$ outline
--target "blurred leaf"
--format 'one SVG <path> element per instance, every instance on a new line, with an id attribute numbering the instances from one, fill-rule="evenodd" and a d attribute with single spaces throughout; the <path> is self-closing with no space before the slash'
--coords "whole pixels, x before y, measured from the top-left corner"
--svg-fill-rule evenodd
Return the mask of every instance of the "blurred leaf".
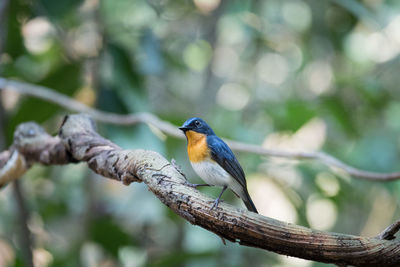
<path id="1" fill-rule="evenodd" d="M 25 52 L 25 50 L 21 33 L 21 25 L 22 27 L 21 19 L 18 20 L 18 18 L 26 18 L 31 16 L 31 13 L 26 1 L 20 0 L 9 1 L 8 16 L 7 27 L 8 25 L 5 50 L 11 57 L 15 58 Z"/>
<path id="2" fill-rule="evenodd" d="M 358 85 L 361 95 L 367 102 L 368 100 L 368 107 L 375 112 L 375 110 L 373 110 L 371 106 L 373 106 L 376 108 L 382 108 L 386 105 L 388 100 L 381 82 L 375 77 L 368 77 L 364 80 L 360 81 L 360 84 Z"/>
<path id="3" fill-rule="evenodd" d="M 13 267 L 25 267 L 24 260 L 23 262 L 22 255 L 18 254 L 17 255 L 17 256 L 14 262 L 14 263 Z"/>
<path id="4" fill-rule="evenodd" d="M 114 222 L 113 217 L 105 216 L 94 219 L 91 223 L 89 227 L 89 235 L 91 239 L 95 242 L 99 243 L 101 246 L 115 257 L 117 257 L 119 248 L 125 246 L 131 245 L 135 245 L 136 243 L 130 235 L 124 231 L 122 229 L 118 224 Z"/>
<path id="5" fill-rule="evenodd" d="M 108 90 L 111 88 L 120 99 L 121 102 L 129 112 L 142 111 L 146 110 L 147 104 L 145 91 L 143 87 L 143 79 L 131 55 L 121 47 L 114 44 L 109 44 L 106 50 L 112 59 L 111 66 L 111 72 L 112 74 L 109 81 L 107 81 L 107 87 L 102 90 Z"/>
<path id="6" fill-rule="evenodd" d="M 375 28 L 379 28 L 382 26 L 380 22 L 376 16 L 367 8 L 364 5 L 357 1 L 353 0 L 329 0 L 341 6 L 349 12 L 351 13 L 367 24 L 374 27 Z"/>
<path id="7" fill-rule="evenodd" d="M 312 107 L 310 107 L 310 103 L 306 103 L 298 101 L 290 101 L 286 104 L 287 114 L 287 126 L 290 130 L 294 131 L 298 130 L 301 126 L 316 115 L 316 113 Z"/>
<path id="8" fill-rule="evenodd" d="M 45 11 L 47 16 L 51 17 L 53 19 L 61 19 L 65 16 L 71 12 L 75 11 L 77 7 L 83 3 L 83 0 L 70 0 L 62 1 L 44 0 L 40 0 L 36 3 L 39 5 L 39 9 L 43 9 Z"/>
<path id="9" fill-rule="evenodd" d="M 351 119 L 351 115 L 352 113 L 349 109 L 349 108 L 345 106 L 340 98 L 336 96 L 331 96 L 333 97 L 327 97 L 323 99 L 322 98 L 322 103 L 321 108 L 325 112 L 327 111 L 329 115 L 331 115 L 347 134 L 353 136 L 357 134 L 357 131 Z"/>
<path id="10" fill-rule="evenodd" d="M 128 109 L 123 105 L 123 103 L 116 93 L 116 91 L 114 90 L 100 89 L 97 96 L 97 105 L 100 109 L 105 111 L 124 114 L 129 113 Z"/>
<path id="11" fill-rule="evenodd" d="M 51 265 L 51 266 L 58 267 L 72 267 L 81 266 L 81 264 L 79 254 L 80 252 L 79 247 L 75 246 L 73 247 L 75 248 L 62 255 L 57 255 L 54 259 Z"/>
<path id="12" fill-rule="evenodd" d="M 131 86 L 136 89 L 140 89 L 140 91 L 143 91 L 141 87 L 143 81 L 143 77 L 141 76 L 132 60 L 134 57 L 130 55 L 128 51 L 117 45 L 112 43 L 109 43 L 106 49 L 111 56 L 112 60 L 111 65 L 113 69 L 111 70 L 115 73 L 114 81 L 116 84 L 125 82 L 129 86 Z"/>
<path id="13" fill-rule="evenodd" d="M 56 218 L 64 216 L 68 211 L 68 208 L 66 204 L 64 199 L 60 200 L 56 201 L 58 202 L 52 201 L 42 201 L 41 205 L 40 206 L 40 213 L 43 218 L 48 219 Z"/>

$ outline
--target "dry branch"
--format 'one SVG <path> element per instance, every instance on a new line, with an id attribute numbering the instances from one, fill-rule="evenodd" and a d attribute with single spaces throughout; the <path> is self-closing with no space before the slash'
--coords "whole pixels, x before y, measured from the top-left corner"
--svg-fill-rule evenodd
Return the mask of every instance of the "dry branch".
<path id="1" fill-rule="evenodd" d="M 12 90 L 17 92 L 46 100 L 50 102 L 55 103 L 64 108 L 71 111 L 90 114 L 96 121 L 113 124 L 122 125 L 132 125 L 140 123 L 144 123 L 152 126 L 160 130 L 166 134 L 178 138 L 184 138 L 183 134 L 178 130 L 176 126 L 166 121 L 162 120 L 150 113 L 139 113 L 124 115 L 100 111 L 89 107 L 73 99 L 45 87 L 26 83 L 7 79 L 0 77 L 0 90 Z M 362 170 L 351 166 L 328 154 L 321 152 L 297 152 L 277 150 L 266 149 L 258 145 L 251 144 L 247 144 L 235 141 L 224 139 L 233 150 L 267 156 L 286 158 L 290 159 L 317 160 L 331 167 L 335 167 L 343 170 L 353 177 L 370 180 L 383 181 L 390 181 L 400 179 L 400 172 L 386 173 L 380 173 Z"/>
<path id="2" fill-rule="evenodd" d="M 283 254 L 311 260 L 342 265 L 365 266 L 400 266 L 400 240 L 387 240 L 376 237 L 366 237 L 318 231 L 276 220 L 222 203 L 216 210 L 210 211 L 213 200 L 195 189 L 185 185 L 185 179 L 177 169 L 161 155 L 153 151 L 137 150 L 124 150 L 98 134 L 95 130 L 93 122 L 85 115 L 71 115 L 65 119 L 59 133 L 59 137 L 52 137 L 43 131 L 39 130 L 34 131 L 34 135 L 23 135 L 27 131 L 31 133 L 28 128 L 38 126 L 33 124 L 25 124 L 21 132 L 22 138 L 16 131 L 16 138 L 18 145 L 13 145 L 11 151 L 17 151 L 30 164 L 34 162 L 49 164 L 48 158 L 43 153 L 52 155 L 51 164 L 64 164 L 68 162 L 85 161 L 93 171 L 106 177 L 120 181 L 127 185 L 133 182 L 144 182 L 153 193 L 166 205 L 183 218 L 193 224 L 198 225 L 226 239 L 243 245 L 261 248 Z M 5 157 L 12 155 L 12 153 L 1 153 L 0 156 Z M 0 162 L 8 161 L 3 158 Z M 395 234 L 391 229 L 390 234 Z"/>

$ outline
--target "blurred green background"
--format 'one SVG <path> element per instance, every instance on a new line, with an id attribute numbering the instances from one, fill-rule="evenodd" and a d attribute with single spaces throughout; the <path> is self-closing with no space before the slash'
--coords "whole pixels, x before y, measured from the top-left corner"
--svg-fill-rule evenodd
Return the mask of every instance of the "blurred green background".
<path id="1" fill-rule="evenodd" d="M 194 115 L 203 117 L 220 136 L 275 149 L 294 151 L 324 151 L 362 169 L 384 172 L 400 170 L 400 74 L 400 2 L 379 0 L 270 0 L 266 1 L 174 0 L 56 0 L 0 0 L 9 5 L 0 27 L 5 34 L 4 50 L 0 52 L 0 76 L 46 86 L 98 109 L 123 114 L 146 111 L 178 125 Z M 29 211 L 28 225 L 33 237 L 33 253 L 36 266 L 327 266 L 230 243 L 224 246 L 219 237 L 187 222 L 175 215 L 141 184 L 128 186 L 96 176 L 83 164 L 50 167 L 35 166 L 21 179 L 24 197 Z M 369 236 L 374 236 L 400 216 L 399 204 L 400 182 L 381 183 L 357 180 L 317 162 L 284 160 L 243 153 L 237 154 L 246 173 L 250 193 L 261 214 L 316 229 Z M 99 133 L 126 149 L 144 148 L 158 151 L 168 159 L 175 158 L 192 182 L 199 182 L 187 159 L 185 141 L 168 137 L 145 125 L 127 127 L 99 124 Z M 1 133 L 10 145 L 16 124 L 31 120 L 41 123 L 50 133 L 56 133 L 62 118 L 68 112 L 51 103 L 1 90 L 2 101 L 8 121 Z M 23 266 L 24 262 L 17 236 L 17 209 L 11 185 L 0 191 L 0 266 Z M 242 203 L 230 192 L 224 195 L 225 201 L 243 207 Z M 200 189 L 215 198 L 220 189 Z"/>

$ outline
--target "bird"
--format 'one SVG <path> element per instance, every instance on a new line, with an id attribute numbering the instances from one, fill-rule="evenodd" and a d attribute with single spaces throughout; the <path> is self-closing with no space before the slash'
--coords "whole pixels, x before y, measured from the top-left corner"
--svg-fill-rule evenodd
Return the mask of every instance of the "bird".
<path id="1" fill-rule="evenodd" d="M 190 162 L 197 175 L 208 184 L 192 184 L 187 182 L 188 185 L 196 188 L 199 186 L 221 186 L 222 190 L 218 197 L 215 201 L 211 209 L 217 208 L 223 194 L 227 188 L 231 189 L 244 203 L 248 210 L 257 213 L 258 212 L 248 192 L 244 172 L 233 152 L 225 142 L 215 134 L 211 127 L 202 119 L 197 117 L 193 117 L 185 121 L 179 129 L 185 134 L 187 141 L 187 150 Z"/>

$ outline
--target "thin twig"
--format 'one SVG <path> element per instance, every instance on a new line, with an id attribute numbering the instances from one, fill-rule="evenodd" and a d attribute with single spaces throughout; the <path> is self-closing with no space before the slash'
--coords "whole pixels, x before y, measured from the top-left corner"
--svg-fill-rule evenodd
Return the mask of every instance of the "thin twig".
<path id="1" fill-rule="evenodd" d="M 397 221 L 386 228 L 383 232 L 379 234 L 377 238 L 384 240 L 391 240 L 395 239 L 395 235 L 400 229 L 400 220 Z"/>
<path id="2" fill-rule="evenodd" d="M 134 125 L 140 123 L 145 123 L 150 124 L 167 134 L 179 138 L 184 138 L 183 134 L 177 129 L 177 127 L 167 122 L 161 120 L 155 116 L 149 113 L 137 113 L 128 115 L 124 115 L 96 110 L 71 98 L 56 92 L 55 90 L 45 87 L 22 82 L 6 79 L 0 77 L 0 90 L 10 90 L 42 99 L 59 105 L 67 110 L 88 114 L 95 120 L 101 122 L 119 125 Z"/>
<path id="3" fill-rule="evenodd" d="M 145 123 L 159 129 L 167 135 L 183 139 L 183 135 L 176 126 L 166 121 L 161 120 L 153 114 L 144 112 L 124 115 L 101 111 L 89 107 L 71 98 L 56 92 L 55 90 L 45 87 L 22 82 L 3 78 L 0 77 L 0 90 L 10 90 L 35 97 L 43 99 L 56 104 L 70 111 L 86 113 L 90 115 L 94 119 L 100 122 L 121 125 L 134 125 L 140 123 Z M 245 152 L 266 156 L 286 158 L 288 159 L 317 160 L 331 167 L 335 167 L 343 170 L 353 177 L 369 180 L 386 181 L 390 181 L 400 179 L 400 172 L 386 173 L 381 173 L 362 170 L 349 165 L 330 155 L 323 152 L 291 152 L 287 151 L 266 149 L 258 145 L 243 143 L 225 139 L 232 149 L 236 151 Z"/>

